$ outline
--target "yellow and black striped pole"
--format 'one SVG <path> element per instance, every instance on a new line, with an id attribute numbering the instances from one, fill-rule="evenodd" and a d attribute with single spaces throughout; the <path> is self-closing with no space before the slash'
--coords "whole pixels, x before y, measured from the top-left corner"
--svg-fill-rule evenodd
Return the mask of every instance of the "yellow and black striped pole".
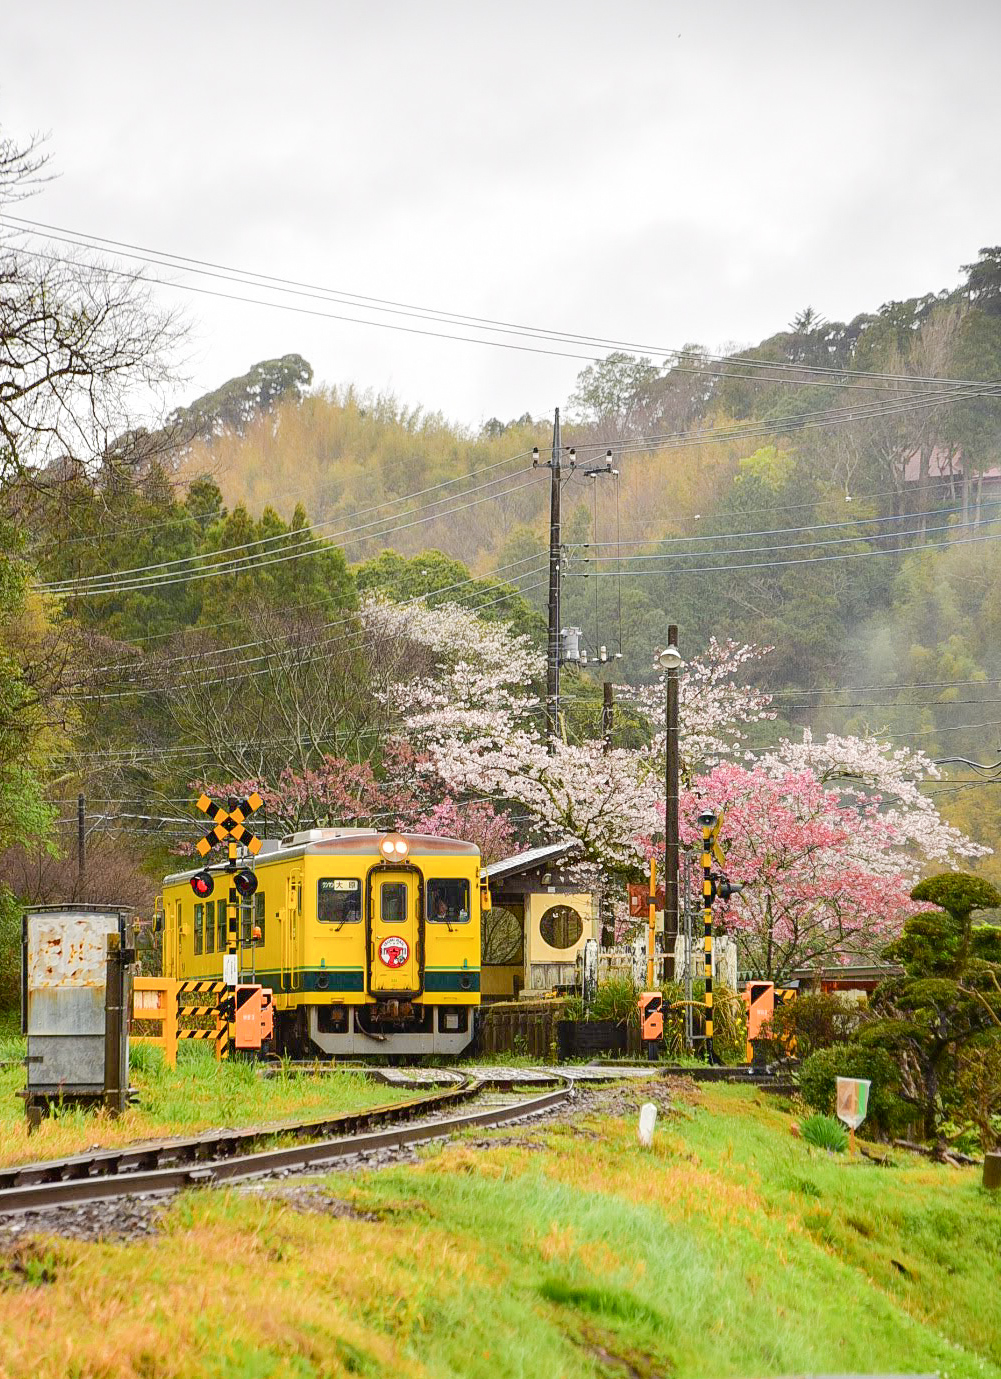
<path id="1" fill-rule="evenodd" d="M 235 886 L 230 886 L 226 908 L 227 924 L 227 951 L 229 974 L 227 1001 L 227 1046 L 229 1057 L 235 1053 L 235 1032 L 236 988 L 238 981 L 238 900 Z M 228 845 L 228 858 L 230 870 L 235 870 L 238 859 L 236 841 L 230 841 Z"/>
<path id="2" fill-rule="evenodd" d="M 713 1005 L 713 915 L 712 911 L 713 887 L 711 870 L 712 864 L 712 825 L 703 822 L 703 850 L 702 855 L 703 877 L 704 955 L 705 1007 L 705 1032 L 708 1061 L 715 1064 Z"/>

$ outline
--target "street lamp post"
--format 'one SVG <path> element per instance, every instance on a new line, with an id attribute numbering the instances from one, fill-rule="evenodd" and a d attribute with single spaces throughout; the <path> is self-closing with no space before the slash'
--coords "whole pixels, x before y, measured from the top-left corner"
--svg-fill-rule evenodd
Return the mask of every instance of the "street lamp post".
<path id="1" fill-rule="evenodd" d="M 665 842 L 665 910 L 664 931 L 665 959 L 678 935 L 679 807 L 679 678 L 683 661 L 678 648 L 678 627 L 671 624 L 668 629 L 668 646 L 655 657 L 655 665 L 666 672 L 666 685 Z"/>

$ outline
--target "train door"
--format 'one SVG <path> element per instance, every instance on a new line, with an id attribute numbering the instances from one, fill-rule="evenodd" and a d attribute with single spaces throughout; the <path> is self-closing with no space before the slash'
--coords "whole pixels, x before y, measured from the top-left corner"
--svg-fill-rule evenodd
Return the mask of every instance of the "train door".
<path id="1" fill-rule="evenodd" d="M 302 872 L 292 871 L 287 880 L 286 904 L 281 915 L 279 990 L 286 992 L 300 990 L 302 983 L 301 964 L 299 950 L 302 916 Z"/>
<path id="2" fill-rule="evenodd" d="M 422 981 L 419 930 L 420 882 L 413 872 L 378 871 L 373 875 L 371 885 L 371 919 L 369 953 L 369 990 L 372 995 L 415 995 L 421 990 Z"/>
<path id="3" fill-rule="evenodd" d="M 162 961 L 162 969 L 166 977 L 178 978 L 181 973 L 181 902 L 170 899 L 163 902 Z"/>
<path id="4" fill-rule="evenodd" d="M 185 957 L 185 942 L 183 901 L 179 899 L 174 904 L 175 975 L 182 980 L 187 974 L 187 965 Z"/>

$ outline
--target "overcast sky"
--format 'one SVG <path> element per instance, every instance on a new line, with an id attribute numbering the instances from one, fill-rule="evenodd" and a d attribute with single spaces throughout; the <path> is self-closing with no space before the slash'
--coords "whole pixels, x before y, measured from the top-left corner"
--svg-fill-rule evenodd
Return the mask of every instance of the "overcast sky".
<path id="1" fill-rule="evenodd" d="M 996 75 L 1001 6 L 992 0 L 838 3 L 649 3 L 644 0 L 460 4 L 366 0 L 149 4 L 41 0 L 5 10 L 0 65 L 0 126 L 12 137 L 48 130 L 58 178 L 22 212 L 64 227 L 367 296 L 663 347 L 751 342 L 781 328 L 808 302 L 828 318 L 846 318 L 887 301 L 954 284 L 980 246 L 1001 241 L 1000 90 Z M 492 415 L 547 414 L 565 400 L 584 361 L 430 339 L 164 288 L 164 300 L 183 304 L 192 328 L 187 382 L 176 401 L 189 400 L 262 359 L 297 351 L 313 364 L 317 380 L 389 391 L 474 426 Z M 345 312 L 301 297 L 299 306 Z"/>

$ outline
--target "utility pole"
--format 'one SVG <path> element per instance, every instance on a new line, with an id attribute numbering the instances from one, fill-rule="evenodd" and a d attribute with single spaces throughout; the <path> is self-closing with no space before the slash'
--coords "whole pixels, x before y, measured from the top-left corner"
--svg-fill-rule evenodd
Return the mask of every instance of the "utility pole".
<path id="1" fill-rule="evenodd" d="M 553 748 L 559 729 L 560 655 L 561 503 L 561 462 L 562 446 L 559 408 L 555 412 L 551 463 L 549 585 L 548 609 L 547 690 L 547 740 L 550 752 Z"/>
<path id="2" fill-rule="evenodd" d="M 679 666 L 668 666 L 666 678 L 666 770 L 665 791 L 666 805 L 665 912 L 664 933 L 665 955 L 673 953 L 679 927 L 678 883 L 679 863 Z M 678 625 L 668 625 L 668 647 L 678 648 Z"/>
<path id="3" fill-rule="evenodd" d="M 612 739 L 614 712 L 614 694 L 612 682 L 605 680 L 603 684 L 602 731 L 603 741 L 603 751 L 608 754 L 612 748 Z"/>
<path id="4" fill-rule="evenodd" d="M 79 899 L 83 899 L 84 888 L 86 875 L 86 857 L 85 796 L 81 792 L 78 796 L 77 807 L 77 835 L 78 857 L 78 880 L 77 887 Z"/>

